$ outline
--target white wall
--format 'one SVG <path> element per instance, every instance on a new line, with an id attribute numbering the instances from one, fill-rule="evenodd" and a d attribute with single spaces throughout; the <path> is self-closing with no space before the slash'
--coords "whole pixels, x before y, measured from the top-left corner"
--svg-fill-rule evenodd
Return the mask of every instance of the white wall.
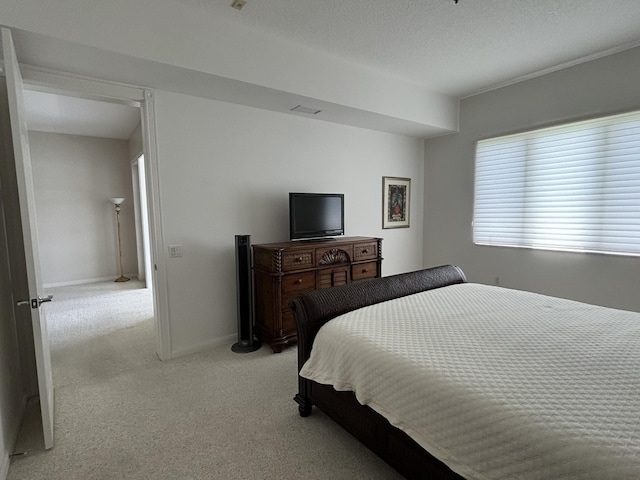
<path id="1" fill-rule="evenodd" d="M 47 285 L 76 283 L 119 276 L 117 230 L 114 205 L 109 201 L 110 197 L 124 197 L 128 200 L 122 205 L 121 218 L 124 274 L 137 273 L 137 260 L 129 146 L 128 141 L 70 135 L 36 132 L 29 132 L 30 141 L 43 283 Z"/>
<path id="2" fill-rule="evenodd" d="M 29 64 L 118 82 L 156 86 L 156 117 L 161 206 L 160 216 L 163 232 L 161 255 L 166 256 L 168 244 L 184 244 L 184 258 L 166 259 L 171 349 L 174 355 L 205 348 L 217 339 L 236 335 L 233 235 L 247 232 L 255 243 L 287 239 L 287 194 L 290 190 L 345 192 L 347 235 L 383 235 L 383 273 L 387 275 L 422 267 L 422 195 L 424 148 L 421 140 L 209 100 L 201 97 L 228 99 L 288 112 L 291 98 L 321 99 L 329 117 L 333 106 L 375 118 L 375 123 L 412 125 L 450 130 L 457 126 L 456 101 L 388 75 L 218 19 L 203 16 L 201 11 L 167 0 L 148 0 L 104 2 L 90 6 L 81 0 L 55 0 L 46 4 L 32 0 L 0 2 L 0 14 L 4 24 L 15 29 L 20 60 Z M 411 229 L 381 230 L 381 182 L 384 175 L 412 178 Z M 182 35 L 161 35 L 166 26 Z M 59 271 L 60 266 L 50 266 L 48 271 Z M 185 96 L 198 91 L 200 98 Z M 53 210 L 47 202 L 41 210 Z"/>
<path id="3" fill-rule="evenodd" d="M 172 346 L 173 355 L 204 348 L 217 339 L 236 334 L 234 234 L 251 234 L 252 244 L 288 240 L 288 191 L 344 192 L 346 235 L 383 236 L 383 274 L 387 275 L 420 268 L 422 264 L 422 222 L 423 142 L 417 139 L 282 114 L 167 92 L 156 92 L 156 105 L 159 172 L 165 255 L 169 244 L 183 244 L 183 258 L 167 258 L 167 268 Z M 407 229 L 381 230 L 382 178 L 385 174 L 412 178 L 411 227 Z"/>
<path id="4" fill-rule="evenodd" d="M 556 123 L 640 108 L 640 47 L 487 93 L 461 100 L 460 133 L 426 141 L 425 192 L 425 221 L 424 254 L 426 264 L 457 263 L 463 268 L 471 281 L 493 284 L 498 276 L 503 286 L 529 290 L 619 308 L 640 311 L 640 258 L 591 254 L 552 252 L 472 245 L 472 228 L 474 181 L 474 142 L 480 139 Z"/>

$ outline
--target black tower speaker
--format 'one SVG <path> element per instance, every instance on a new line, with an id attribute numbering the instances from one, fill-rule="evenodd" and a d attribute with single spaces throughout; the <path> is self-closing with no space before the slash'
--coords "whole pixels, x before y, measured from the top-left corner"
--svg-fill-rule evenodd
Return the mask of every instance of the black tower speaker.
<path id="1" fill-rule="evenodd" d="M 255 351 L 261 347 L 261 343 L 253 335 L 253 304 L 252 285 L 251 262 L 251 250 L 250 235 L 235 235 L 236 278 L 237 302 L 238 340 L 232 347 L 232 351 L 239 353 L 247 353 Z"/>

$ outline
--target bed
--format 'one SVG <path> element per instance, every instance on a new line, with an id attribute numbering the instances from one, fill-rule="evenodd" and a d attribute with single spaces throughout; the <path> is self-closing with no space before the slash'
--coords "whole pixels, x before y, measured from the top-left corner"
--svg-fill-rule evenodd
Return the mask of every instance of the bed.
<path id="1" fill-rule="evenodd" d="M 461 268 L 449 265 L 300 294 L 291 304 L 298 329 L 299 390 L 295 398 L 302 417 L 310 415 L 315 405 L 408 478 L 459 479 L 640 479 L 640 335 L 640 314 L 498 287 L 468 283 Z"/>

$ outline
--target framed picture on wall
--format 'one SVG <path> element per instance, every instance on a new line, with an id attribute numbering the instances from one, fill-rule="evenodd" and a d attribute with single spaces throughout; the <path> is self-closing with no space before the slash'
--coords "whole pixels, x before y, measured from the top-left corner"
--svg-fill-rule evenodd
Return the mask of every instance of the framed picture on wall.
<path id="1" fill-rule="evenodd" d="M 411 180 L 408 178 L 386 177 L 383 177 L 383 229 L 409 227 L 410 199 L 410 184 Z"/>

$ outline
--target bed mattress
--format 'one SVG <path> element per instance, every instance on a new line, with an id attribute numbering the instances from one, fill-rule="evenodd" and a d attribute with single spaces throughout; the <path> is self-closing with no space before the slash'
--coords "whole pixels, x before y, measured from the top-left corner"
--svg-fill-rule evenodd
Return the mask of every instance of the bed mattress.
<path id="1" fill-rule="evenodd" d="M 354 391 L 359 402 L 373 408 L 460 475 L 470 479 L 594 479 L 640 479 L 640 313 L 621 311 L 537 294 L 465 282 L 358 309 L 328 322 L 318 333 L 310 356 L 299 375 L 340 390 Z"/>

